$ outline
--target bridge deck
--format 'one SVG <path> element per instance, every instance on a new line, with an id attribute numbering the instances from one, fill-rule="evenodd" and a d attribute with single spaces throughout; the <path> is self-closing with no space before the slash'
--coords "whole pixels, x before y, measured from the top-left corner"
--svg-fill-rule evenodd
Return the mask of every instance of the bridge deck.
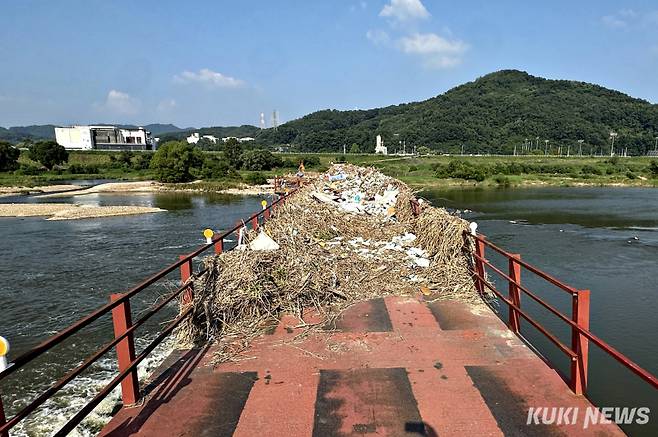
<path id="1" fill-rule="evenodd" d="M 178 352 L 170 357 L 146 390 L 146 400 L 138 407 L 122 409 L 101 433 L 105 436 L 252 436 L 262 434 L 270 436 L 314 436 L 383 435 L 387 436 L 542 435 L 624 435 L 616 425 L 582 426 L 585 409 L 591 405 L 585 398 L 573 395 L 559 376 L 512 334 L 500 320 L 488 310 L 453 301 L 425 302 L 423 298 L 390 297 L 360 303 L 350 308 L 329 331 L 298 338 L 300 320 L 288 316 L 270 333 L 257 339 L 237 362 L 211 366 L 212 348 Z M 580 419 L 577 425 L 526 425 L 529 407 L 579 407 Z"/>

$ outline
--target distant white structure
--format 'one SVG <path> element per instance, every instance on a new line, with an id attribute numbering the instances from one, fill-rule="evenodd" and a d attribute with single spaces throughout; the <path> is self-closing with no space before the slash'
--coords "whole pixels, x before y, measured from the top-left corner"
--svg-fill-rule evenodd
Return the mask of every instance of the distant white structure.
<path id="1" fill-rule="evenodd" d="M 192 133 L 191 135 L 186 138 L 188 144 L 197 144 L 200 139 L 200 134 L 198 133 Z"/>
<path id="2" fill-rule="evenodd" d="M 131 129 L 112 126 L 97 126 L 75 125 L 76 126 L 55 127 L 55 137 L 58 144 L 69 150 L 155 150 L 157 147 L 157 140 L 151 136 L 151 133 L 142 127 Z"/>
<path id="3" fill-rule="evenodd" d="M 201 136 L 197 131 L 186 138 L 188 144 L 197 144 L 200 140 L 201 139 L 205 139 L 215 144 L 220 140 L 216 137 L 212 135 L 205 135 Z"/>
<path id="4" fill-rule="evenodd" d="M 387 147 L 383 145 L 383 141 L 381 137 L 381 135 L 377 135 L 376 138 L 376 143 L 375 152 L 376 154 L 380 154 L 387 155 L 388 153 Z"/>
<path id="5" fill-rule="evenodd" d="M 223 137 L 221 141 L 226 142 L 230 139 L 234 139 L 241 143 L 244 142 L 254 141 L 255 139 L 256 138 L 248 137 L 244 137 L 240 138 L 232 136 L 228 136 L 230 137 Z"/>

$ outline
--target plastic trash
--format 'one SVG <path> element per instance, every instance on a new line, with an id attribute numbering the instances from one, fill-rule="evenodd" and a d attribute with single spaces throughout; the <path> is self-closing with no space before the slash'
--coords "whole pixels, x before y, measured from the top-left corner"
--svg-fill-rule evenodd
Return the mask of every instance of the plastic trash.
<path id="1" fill-rule="evenodd" d="M 256 251 L 271 251 L 280 249 L 280 246 L 272 238 L 268 236 L 265 232 L 261 231 L 257 237 L 249 244 L 250 249 Z"/>

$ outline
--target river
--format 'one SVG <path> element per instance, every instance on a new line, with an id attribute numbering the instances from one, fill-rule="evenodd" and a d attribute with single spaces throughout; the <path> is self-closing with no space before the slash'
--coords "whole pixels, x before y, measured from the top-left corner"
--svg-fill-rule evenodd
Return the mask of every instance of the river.
<path id="1" fill-rule="evenodd" d="M 122 291 L 201 244 L 203 228 L 224 229 L 260 208 L 261 198 L 203 194 L 152 193 L 135 195 L 100 194 L 45 200 L 103 205 L 133 205 L 163 207 L 167 212 L 126 217 L 47 222 L 42 218 L 0 218 L 0 299 L 3 313 L 0 319 L 0 335 L 10 339 L 14 357 L 106 302 L 110 293 Z M 480 231 L 509 251 L 521 253 L 523 258 L 575 287 L 591 290 L 591 330 L 655 375 L 658 371 L 658 280 L 658 190 L 631 188 L 540 188 L 487 190 L 457 189 L 423 192 L 434 204 L 460 210 L 470 209 L 463 217 L 478 222 Z M 111 339 L 111 322 L 106 318 L 42 359 L 47 364 L 18 373 L 2 385 L 4 406 L 13 413 L 73 364 L 77 364 L 100 344 Z M 597 349 L 590 345 L 590 398 L 600 406 L 649 406 L 658 415 L 658 402 L 655 391 Z M 98 388 L 113 376 L 115 357 L 111 354 L 65 390 L 41 412 L 33 416 L 12 435 L 49 435 Z M 521 330 L 559 369 L 567 370 L 565 357 L 525 322 Z M 569 297 L 526 276 L 521 279 L 534 291 L 563 310 L 569 311 Z M 525 298 L 522 305 L 568 344 L 569 329 Z M 176 274 L 166 283 L 132 301 L 136 315 L 176 284 Z M 175 312 L 174 305 L 140 332 L 137 343 L 140 349 Z M 80 429 L 85 435 L 96 431 L 111 407 L 110 403 Z M 625 428 L 635 435 L 658 435 L 654 417 L 650 426 Z M 148 371 L 166 355 L 169 344 L 163 344 L 141 371 Z M 1 201 L 41 201 L 23 197 Z"/>

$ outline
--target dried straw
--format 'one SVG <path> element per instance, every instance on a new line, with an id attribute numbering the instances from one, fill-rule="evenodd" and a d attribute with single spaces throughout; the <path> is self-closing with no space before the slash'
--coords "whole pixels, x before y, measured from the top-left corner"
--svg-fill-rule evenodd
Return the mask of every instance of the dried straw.
<path id="1" fill-rule="evenodd" d="M 468 267 L 472 261 L 465 251 L 462 233 L 468 226 L 467 221 L 424 203 L 420 217 L 414 217 L 409 201 L 414 197 L 412 191 L 403 183 L 385 176 L 373 169 L 347 165 L 330 169 L 329 174 L 340 170 L 363 181 L 362 188 L 367 198 L 381 193 L 390 185 L 399 189 L 394 220 L 385 215 L 349 214 L 334 205 L 319 202 L 309 194 L 327 188 L 326 180 L 321 178 L 303 188 L 276 210 L 275 216 L 263 226 L 264 231 L 280 245 L 280 250 L 270 252 L 234 250 L 204 259 L 209 271 L 194 281 L 193 315 L 178 330 L 179 343 L 186 345 L 196 342 L 214 341 L 219 343 L 217 359 L 221 361 L 232 359 L 256 337 L 278 321 L 283 314 L 293 314 L 301 318 L 307 309 L 312 309 L 326 320 L 334 319 L 346 307 L 361 300 L 390 295 L 412 295 L 429 289 L 435 297 L 476 301 L 477 296 Z M 424 249 L 431 260 L 430 267 L 422 268 L 411 262 L 405 251 L 384 249 L 384 244 L 407 232 L 413 232 L 417 237 L 413 245 Z M 250 230 L 246 238 L 251 239 L 257 235 Z"/>

